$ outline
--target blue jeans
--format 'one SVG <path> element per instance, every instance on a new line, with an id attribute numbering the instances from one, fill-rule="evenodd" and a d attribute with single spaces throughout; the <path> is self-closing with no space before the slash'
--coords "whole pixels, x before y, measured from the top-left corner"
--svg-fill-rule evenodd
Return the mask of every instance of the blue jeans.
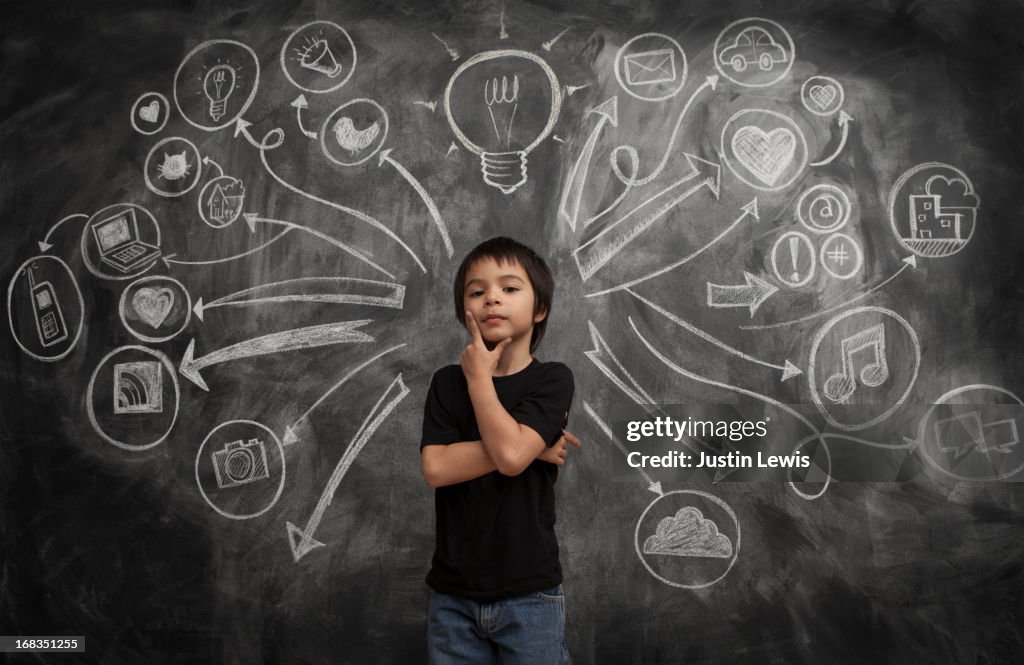
<path id="1" fill-rule="evenodd" d="M 570 660 L 564 637 L 565 615 L 565 601 L 561 585 L 541 592 L 534 592 L 489 603 L 482 603 L 452 596 L 431 590 L 427 622 L 429 663 L 434 665 L 569 665 Z"/>

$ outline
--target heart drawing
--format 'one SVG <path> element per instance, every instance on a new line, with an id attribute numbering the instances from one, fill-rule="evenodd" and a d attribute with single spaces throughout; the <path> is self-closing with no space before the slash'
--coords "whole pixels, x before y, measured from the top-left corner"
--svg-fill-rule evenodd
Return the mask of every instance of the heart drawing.
<path id="1" fill-rule="evenodd" d="M 147 105 L 139 108 L 139 114 L 140 118 L 148 122 L 155 123 L 158 121 L 159 115 L 159 109 L 160 107 L 158 101 L 154 100 Z"/>
<path id="2" fill-rule="evenodd" d="M 140 318 L 155 329 L 159 328 L 169 315 L 175 300 L 174 292 L 168 288 L 159 288 L 143 287 L 136 292 L 132 300 L 132 306 Z"/>
<path id="3" fill-rule="evenodd" d="M 731 142 L 732 150 L 738 161 L 766 185 L 773 186 L 792 161 L 796 147 L 796 139 L 792 131 L 782 127 L 766 132 L 755 126 L 743 126 L 734 133 Z"/>
<path id="4" fill-rule="evenodd" d="M 832 85 L 812 85 L 808 91 L 808 95 L 813 102 L 823 111 L 827 109 L 837 96 L 837 89 Z"/>

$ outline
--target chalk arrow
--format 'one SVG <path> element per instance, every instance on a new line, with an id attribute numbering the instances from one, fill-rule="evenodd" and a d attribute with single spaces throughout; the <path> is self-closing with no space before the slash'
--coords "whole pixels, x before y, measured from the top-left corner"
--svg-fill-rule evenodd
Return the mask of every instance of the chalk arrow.
<path id="1" fill-rule="evenodd" d="M 684 320 L 634 291 L 633 289 L 626 289 L 626 292 L 669 320 L 704 340 L 736 356 L 748 361 L 777 370 L 782 370 L 781 382 L 802 374 L 801 370 L 788 360 L 782 365 L 767 362 L 728 345 L 701 329 Z"/>
<path id="2" fill-rule="evenodd" d="M 544 51 L 550 51 L 554 44 L 565 34 L 571 29 L 571 26 L 566 28 L 560 32 L 551 39 L 545 42 L 543 42 L 541 46 Z"/>
<path id="3" fill-rule="evenodd" d="M 841 138 L 839 144 L 833 153 L 821 161 L 812 162 L 810 166 L 818 166 L 825 165 L 835 160 L 841 153 L 846 143 L 848 137 L 849 123 L 854 119 L 844 111 L 840 111 L 838 119 L 838 123 L 841 128 Z"/>
<path id="4" fill-rule="evenodd" d="M 683 153 L 692 170 L 684 177 L 640 204 L 609 225 L 596 236 L 573 252 L 581 276 L 585 282 L 605 265 L 629 243 L 679 204 L 704 187 L 708 188 L 717 199 L 719 194 L 721 170 L 719 165 L 687 153 Z"/>
<path id="5" fill-rule="evenodd" d="M 446 226 L 435 203 L 421 183 L 402 165 L 390 156 L 392 149 L 387 149 L 380 152 L 378 165 L 382 166 L 386 162 L 392 165 L 399 174 L 412 186 L 426 206 L 434 224 L 440 234 L 445 246 L 448 258 L 453 256 L 453 245 L 448 233 Z"/>
<path id="6" fill-rule="evenodd" d="M 356 329 L 373 320 L 362 320 L 324 324 L 294 329 L 271 334 L 243 341 L 215 351 L 198 358 L 194 358 L 195 346 L 195 339 L 190 340 L 179 367 L 179 372 L 202 389 L 208 391 L 209 389 L 200 372 L 203 368 L 232 360 L 293 350 L 312 348 L 341 343 L 357 343 L 374 341 L 373 337 Z"/>
<path id="7" fill-rule="evenodd" d="M 224 172 L 223 168 L 214 160 L 208 156 L 204 156 L 201 162 L 205 165 L 214 167 L 218 170 L 219 176 L 223 176 Z"/>
<path id="8" fill-rule="evenodd" d="M 581 152 L 570 173 L 568 184 L 563 193 L 559 208 L 559 214 L 575 231 L 584 188 L 587 181 L 590 161 L 600 135 L 607 123 L 617 128 L 618 118 L 618 111 L 617 96 L 613 96 L 589 112 L 599 115 L 599 120 L 591 132 Z"/>
<path id="9" fill-rule="evenodd" d="M 335 304 L 351 304 L 402 309 L 405 290 L 404 285 L 349 277 L 304 277 L 265 284 L 235 292 L 207 303 L 200 296 L 192 309 L 199 320 L 203 322 L 205 311 L 212 308 L 230 306 L 246 306 L 257 304 L 287 302 L 313 302 Z"/>
<path id="10" fill-rule="evenodd" d="M 382 357 L 407 345 L 403 343 L 388 349 L 376 355 L 347 372 L 342 378 L 329 389 L 311 406 L 296 419 L 291 425 L 287 426 L 283 439 L 283 443 L 286 447 L 300 441 L 297 431 L 300 424 L 306 420 L 311 413 L 333 393 L 336 391 L 357 373 L 366 367 L 372 364 Z"/>
<path id="11" fill-rule="evenodd" d="M 704 245 L 691 252 L 687 255 L 668 264 L 657 268 L 638 278 L 586 295 L 586 297 L 596 297 L 620 290 L 627 290 L 636 285 L 661 275 L 689 262 L 718 243 L 724 238 L 745 219 L 749 218 L 755 221 L 759 221 L 759 216 L 756 197 L 748 203 L 741 207 L 741 214 L 716 236 Z M 629 267 L 632 272 L 636 269 L 636 265 L 632 264 Z M 653 259 L 658 260 L 656 255 Z"/>
<path id="12" fill-rule="evenodd" d="M 302 120 L 302 110 L 308 108 L 308 103 L 304 95 L 305 94 L 300 94 L 296 99 L 292 101 L 290 105 L 296 108 L 296 115 L 299 128 L 305 136 L 311 139 L 314 139 L 318 138 L 318 133 L 305 129 Z"/>
<path id="13" fill-rule="evenodd" d="M 612 430 L 588 403 L 584 401 L 584 410 L 595 422 L 603 432 L 622 453 L 628 457 L 629 451 L 614 435 Z M 660 481 L 655 483 L 642 467 L 635 467 L 646 482 L 648 490 L 659 495 L 663 494 Z"/>
<path id="14" fill-rule="evenodd" d="M 882 288 L 909 268 L 913 269 L 917 267 L 916 255 L 912 255 L 900 260 L 904 265 L 895 273 L 879 284 L 849 300 L 797 319 L 767 324 L 738 326 L 742 329 L 768 329 L 786 326 L 814 319 L 836 310 L 843 309 Z"/>
<path id="15" fill-rule="evenodd" d="M 308 521 L 302 530 L 290 522 L 286 522 L 286 529 L 293 558 L 296 563 L 313 549 L 324 546 L 325 543 L 314 538 L 314 534 L 344 477 L 355 459 L 382 423 L 388 418 L 395 408 L 409 392 L 402 380 L 400 373 L 385 391 L 362 424 L 337 464 Z"/>
<path id="16" fill-rule="evenodd" d="M 255 213 L 242 213 L 251 233 L 255 233 L 256 224 L 260 223 L 284 226 L 287 230 L 298 229 L 323 240 L 335 246 L 391 278 L 394 279 L 394 275 L 354 248 L 328 235 L 309 227 L 287 221 L 264 218 Z"/>
<path id="17" fill-rule="evenodd" d="M 241 118 L 238 118 L 235 123 L 234 136 L 236 138 L 241 134 L 250 144 L 257 148 L 261 148 L 262 147 L 260 143 L 256 141 L 249 131 L 248 129 L 253 124 Z"/>
<path id="18" fill-rule="evenodd" d="M 63 218 L 53 225 L 46 233 L 43 240 L 37 243 L 40 249 L 44 253 L 54 246 L 49 242 L 51 236 L 61 225 L 70 220 L 79 218 L 88 220 L 88 215 L 81 213 L 74 213 Z"/>
<path id="19" fill-rule="evenodd" d="M 744 271 L 745 285 L 718 285 L 707 282 L 707 306 L 714 308 L 749 307 L 751 318 L 759 306 L 770 296 L 778 291 L 777 287 L 756 276 Z"/>

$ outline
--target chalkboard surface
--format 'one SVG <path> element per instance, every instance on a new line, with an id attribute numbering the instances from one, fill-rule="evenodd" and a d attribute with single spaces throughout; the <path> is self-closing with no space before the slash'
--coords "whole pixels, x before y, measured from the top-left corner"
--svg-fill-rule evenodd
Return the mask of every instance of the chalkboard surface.
<path id="1" fill-rule="evenodd" d="M 451 310 L 451 280 L 462 256 L 483 239 L 504 234 L 532 245 L 548 259 L 559 285 L 540 359 L 564 361 L 575 372 L 576 394 L 568 428 L 584 441 L 558 473 L 558 525 L 568 610 L 567 641 L 576 663 L 1011 663 L 1024 658 L 1024 344 L 1024 224 L 1023 6 L 1015 2 L 497 2 L 4 3 L 0 68 L 0 271 L 5 289 L 0 440 L 0 635 L 84 637 L 85 653 L 9 655 L 14 663 L 424 663 L 427 574 L 433 547 L 433 494 L 421 476 L 418 448 L 423 402 L 432 371 L 456 360 L 467 338 Z M 764 423 L 764 435 L 662 431 L 691 421 Z M 771 457 L 783 462 L 758 468 L 729 461 Z"/>

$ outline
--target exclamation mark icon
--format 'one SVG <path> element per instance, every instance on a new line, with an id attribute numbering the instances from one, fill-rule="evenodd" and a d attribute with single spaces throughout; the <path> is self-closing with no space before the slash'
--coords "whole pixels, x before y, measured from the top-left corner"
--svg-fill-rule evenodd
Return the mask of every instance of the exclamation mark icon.
<path id="1" fill-rule="evenodd" d="M 799 241 L 799 237 L 794 235 L 789 238 L 789 244 L 793 271 L 790 280 L 793 282 L 799 282 L 799 273 L 797 265 L 797 260 Z"/>

